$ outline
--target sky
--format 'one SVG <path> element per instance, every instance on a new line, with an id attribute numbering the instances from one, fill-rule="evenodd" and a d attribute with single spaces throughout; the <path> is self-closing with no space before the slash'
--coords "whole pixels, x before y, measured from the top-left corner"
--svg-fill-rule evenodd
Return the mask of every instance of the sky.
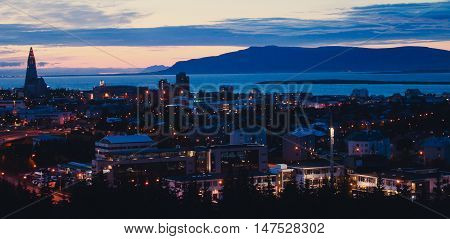
<path id="1" fill-rule="evenodd" d="M 171 65 L 178 61 L 217 55 L 246 48 L 250 46 L 263 46 L 268 45 L 314 47 L 329 45 L 339 45 L 369 47 L 392 47 L 409 45 L 430 47 L 450 50 L 450 1 L 398 0 L 236 0 L 129 0 L 125 1 L 117 0 L 61 0 L 57 1 L 43 0 L 0 0 L 0 69 L 24 68 L 29 47 L 33 47 L 40 68 L 142 68 L 153 65 Z"/>

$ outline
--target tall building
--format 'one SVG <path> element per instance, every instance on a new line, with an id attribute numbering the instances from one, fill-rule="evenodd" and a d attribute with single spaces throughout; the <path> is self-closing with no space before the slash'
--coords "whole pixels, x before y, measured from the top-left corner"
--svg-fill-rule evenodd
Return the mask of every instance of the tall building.
<path id="1" fill-rule="evenodd" d="M 160 111 L 162 112 L 166 106 L 172 103 L 172 85 L 165 79 L 161 79 L 158 84 L 158 91 L 159 99 Z"/>
<path id="2" fill-rule="evenodd" d="M 38 77 L 35 58 L 34 53 L 32 48 L 30 48 L 30 50 L 28 58 L 26 75 L 24 89 L 25 96 L 29 98 L 34 98 L 44 96 L 47 92 L 47 85 L 42 77 Z"/>
<path id="3" fill-rule="evenodd" d="M 165 79 L 159 80 L 158 87 L 161 110 L 165 108 L 166 105 L 188 106 L 190 103 L 190 78 L 183 72 L 176 74 L 176 80 L 175 84 L 171 84 Z"/>
<path id="4" fill-rule="evenodd" d="M 175 82 L 176 93 L 175 91 L 176 96 L 185 97 L 189 98 L 190 94 L 190 80 L 189 76 L 187 76 L 185 72 L 181 72 L 176 75 L 176 84 Z"/>

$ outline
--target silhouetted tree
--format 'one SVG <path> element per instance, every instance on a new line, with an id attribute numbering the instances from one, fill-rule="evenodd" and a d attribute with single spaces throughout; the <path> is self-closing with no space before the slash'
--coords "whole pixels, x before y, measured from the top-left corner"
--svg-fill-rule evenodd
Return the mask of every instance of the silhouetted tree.
<path id="1" fill-rule="evenodd" d="M 442 178 L 440 173 L 438 173 L 436 180 L 435 188 L 433 188 L 433 194 L 434 199 L 438 201 L 443 199 L 442 181 Z"/>
<path id="2" fill-rule="evenodd" d="M 375 199 L 382 199 L 385 195 L 384 189 L 385 191 L 383 180 L 380 174 L 377 174 L 377 183 L 375 189 L 374 187 L 373 195 Z"/>
<path id="3" fill-rule="evenodd" d="M 397 191 L 399 194 L 401 196 L 406 199 L 410 199 L 411 197 L 411 188 L 405 183 L 399 183 L 397 186 Z"/>

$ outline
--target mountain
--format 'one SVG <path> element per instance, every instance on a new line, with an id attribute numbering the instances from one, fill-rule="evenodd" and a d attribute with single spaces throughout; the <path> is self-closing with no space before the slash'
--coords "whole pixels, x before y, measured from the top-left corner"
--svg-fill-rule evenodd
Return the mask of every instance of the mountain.
<path id="1" fill-rule="evenodd" d="M 160 65 L 155 65 L 148 67 L 143 70 L 143 73 L 149 73 L 161 71 L 165 70 L 169 68 L 168 66 Z"/>
<path id="2" fill-rule="evenodd" d="M 356 72 L 431 72 L 435 71 L 444 72 L 450 72 L 450 52 L 448 51 L 422 47 L 405 47 L 374 49 L 351 47 L 343 47 L 335 46 L 312 48 L 267 46 L 265 47 L 251 47 L 246 49 L 217 56 L 201 58 L 178 62 L 171 67 L 157 73 L 166 74 L 174 74 L 178 72 L 187 72 L 191 74 L 203 74 L 250 73 L 278 73 L 301 72 L 305 71 L 312 72 L 345 72 L 349 71 Z"/>

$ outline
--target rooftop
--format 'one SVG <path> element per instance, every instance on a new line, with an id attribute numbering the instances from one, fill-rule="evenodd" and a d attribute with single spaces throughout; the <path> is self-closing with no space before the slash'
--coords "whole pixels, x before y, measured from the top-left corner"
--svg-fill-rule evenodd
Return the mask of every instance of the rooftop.
<path id="1" fill-rule="evenodd" d="M 330 165 L 330 161 L 323 159 L 320 159 L 316 160 L 309 160 L 301 161 L 295 164 L 289 165 L 290 168 L 308 168 L 325 167 L 329 167 Z M 342 166 L 341 162 L 335 160 L 334 162 L 334 166 Z"/>
<path id="2" fill-rule="evenodd" d="M 294 131 L 289 133 L 289 135 L 292 135 L 298 137 L 303 137 L 313 135 L 318 137 L 322 137 L 326 135 L 327 134 L 323 132 L 315 129 L 303 128 L 299 128 Z"/>
<path id="3" fill-rule="evenodd" d="M 137 135 L 113 135 L 107 136 L 100 140 L 101 143 L 112 144 L 116 144 L 135 143 L 153 143 L 153 140 L 147 135 L 139 134 L 135 134 Z"/>
<path id="4" fill-rule="evenodd" d="M 377 141 L 385 139 L 385 138 L 381 133 L 381 132 L 374 130 L 368 131 L 370 130 L 367 130 L 363 131 L 357 131 L 352 133 L 348 138 L 348 140 L 355 141 Z"/>

